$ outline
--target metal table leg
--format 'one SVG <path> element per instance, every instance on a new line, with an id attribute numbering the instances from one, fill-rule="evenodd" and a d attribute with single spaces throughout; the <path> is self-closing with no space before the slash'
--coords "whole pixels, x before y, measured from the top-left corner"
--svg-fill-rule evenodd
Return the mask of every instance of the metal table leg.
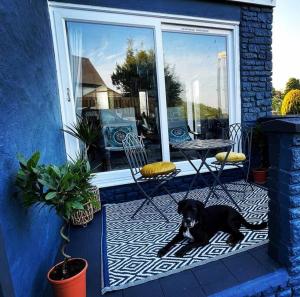
<path id="1" fill-rule="evenodd" d="M 224 161 L 219 169 L 217 174 L 214 173 L 214 172 L 206 161 L 205 162 L 204 164 L 205 166 L 209 171 L 212 175 L 214 179 L 214 183 L 213 184 L 210 188 L 210 191 L 206 199 L 204 204 L 206 205 L 212 193 L 214 193 L 214 189 L 217 185 L 218 184 L 226 194 L 231 201 L 237 208 L 240 212 L 241 211 L 240 207 L 238 205 L 231 195 L 228 190 L 223 184 L 220 179 L 220 177 L 224 169 L 226 162 L 227 159 L 229 155 L 231 148 L 228 148 L 227 153 L 225 157 Z"/>
<path id="2" fill-rule="evenodd" d="M 200 165 L 198 169 L 197 168 L 192 161 L 184 151 L 185 150 L 180 150 L 181 152 L 194 169 L 195 169 L 196 173 L 192 180 L 192 181 L 189 186 L 189 188 L 185 195 L 183 199 L 186 199 L 188 196 L 194 184 L 198 177 L 202 180 L 206 187 L 209 187 L 212 193 L 218 198 L 217 194 L 214 189 L 215 188 L 211 188 L 211 187 L 209 184 L 201 174 L 200 171 L 202 168 L 206 163 L 207 156 L 209 155 L 210 150 L 206 150 L 204 154 L 200 154 L 198 151 L 198 154 L 199 158 L 201 161 Z"/>

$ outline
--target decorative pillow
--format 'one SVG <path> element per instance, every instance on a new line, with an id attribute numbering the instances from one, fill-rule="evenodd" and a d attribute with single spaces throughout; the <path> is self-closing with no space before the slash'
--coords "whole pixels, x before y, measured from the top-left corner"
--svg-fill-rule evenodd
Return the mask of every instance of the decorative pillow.
<path id="1" fill-rule="evenodd" d="M 171 144 L 181 143 L 182 142 L 187 141 L 191 141 L 192 140 L 188 132 L 188 130 L 186 126 L 178 126 L 180 127 L 169 128 L 169 140 Z"/>
<path id="2" fill-rule="evenodd" d="M 171 162 L 154 162 L 156 163 L 151 163 L 144 166 L 142 168 L 140 172 L 141 172 L 142 176 L 147 177 L 152 177 L 157 176 L 163 174 L 167 174 L 173 172 L 176 168 L 175 164 Z"/>
<path id="3" fill-rule="evenodd" d="M 124 140 L 127 134 L 134 131 L 132 126 L 117 126 L 115 127 L 108 127 L 106 128 L 107 144 L 110 147 L 122 147 L 122 140 Z"/>
<path id="4" fill-rule="evenodd" d="M 240 162 L 246 160 L 246 158 L 245 154 L 242 153 L 230 152 L 226 161 L 229 162 Z M 217 154 L 216 153 L 215 157 L 219 162 L 223 162 L 226 156 L 227 152 L 221 152 Z"/>

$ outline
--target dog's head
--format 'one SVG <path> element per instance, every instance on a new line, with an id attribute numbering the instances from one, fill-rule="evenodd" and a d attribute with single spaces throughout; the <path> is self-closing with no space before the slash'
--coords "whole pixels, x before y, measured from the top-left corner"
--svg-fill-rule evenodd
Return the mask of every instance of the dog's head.
<path id="1" fill-rule="evenodd" d="M 184 226 L 188 228 L 193 228 L 197 223 L 201 222 L 202 215 L 204 208 L 204 204 L 199 201 L 191 199 L 187 199 L 180 201 L 178 204 L 178 213 L 183 216 L 182 217 L 182 221 Z"/>

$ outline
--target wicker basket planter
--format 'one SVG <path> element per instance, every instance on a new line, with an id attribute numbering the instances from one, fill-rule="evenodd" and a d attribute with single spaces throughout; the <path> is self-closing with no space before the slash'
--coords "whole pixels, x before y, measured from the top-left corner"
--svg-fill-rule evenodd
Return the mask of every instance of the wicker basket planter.
<path id="1" fill-rule="evenodd" d="M 98 200 L 99 202 L 99 206 L 97 207 L 93 206 L 93 209 L 94 213 L 95 213 L 101 210 L 101 206 L 100 193 L 99 188 L 95 186 L 94 185 L 91 189 L 91 191 L 94 195 L 97 201 Z"/>
<path id="2" fill-rule="evenodd" d="M 88 222 L 90 222 L 93 218 L 94 210 L 92 205 L 89 201 L 88 203 L 84 204 L 84 210 L 79 210 L 74 213 L 71 217 L 71 221 L 73 225 L 79 225 L 86 226 Z"/>

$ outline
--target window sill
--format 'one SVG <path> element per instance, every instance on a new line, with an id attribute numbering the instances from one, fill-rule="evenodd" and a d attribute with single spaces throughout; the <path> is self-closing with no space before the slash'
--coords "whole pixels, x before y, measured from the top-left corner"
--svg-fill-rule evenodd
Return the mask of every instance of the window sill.
<path id="1" fill-rule="evenodd" d="M 132 177 L 129 168 L 124 170 L 113 171 L 97 173 L 92 180 L 92 184 L 99 188 L 103 188 L 122 185 L 131 184 L 135 182 Z M 178 177 L 183 176 L 194 175 L 195 171 L 187 161 L 180 162 L 176 162 L 176 167 L 182 171 L 178 175 Z M 224 170 L 234 169 L 236 167 L 227 165 L 229 166 L 224 166 Z M 206 168 L 202 168 L 200 173 L 206 173 L 210 171 Z M 200 160 L 195 160 L 196 167 L 199 167 L 200 163 Z M 216 171 L 215 168 L 212 168 L 212 171 Z M 215 158 L 211 158 L 210 161 L 211 161 Z"/>

